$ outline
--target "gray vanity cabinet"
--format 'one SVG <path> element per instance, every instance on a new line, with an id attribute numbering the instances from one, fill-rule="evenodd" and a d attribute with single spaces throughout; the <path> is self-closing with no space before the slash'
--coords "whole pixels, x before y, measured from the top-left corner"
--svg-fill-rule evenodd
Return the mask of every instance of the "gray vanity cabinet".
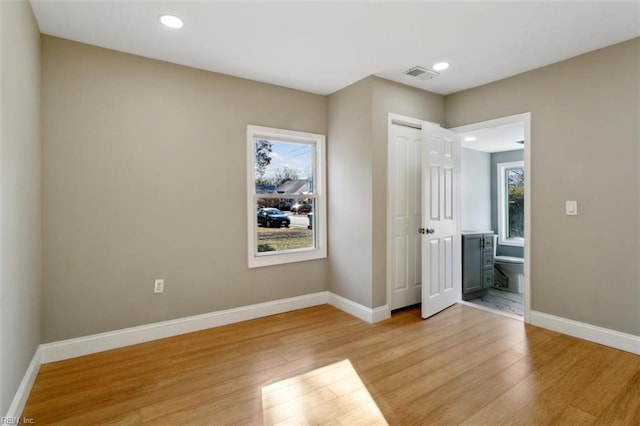
<path id="1" fill-rule="evenodd" d="M 468 300 L 479 297 L 487 293 L 487 288 L 494 286 L 494 268 L 493 233 L 462 233 L 462 296 L 463 300 Z"/>

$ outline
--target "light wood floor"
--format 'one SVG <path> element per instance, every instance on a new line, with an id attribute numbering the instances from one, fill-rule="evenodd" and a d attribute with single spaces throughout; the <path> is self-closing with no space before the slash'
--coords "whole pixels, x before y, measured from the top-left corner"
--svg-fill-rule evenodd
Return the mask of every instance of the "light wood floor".
<path id="1" fill-rule="evenodd" d="M 573 424 L 640 425 L 640 356 L 630 354 L 531 326 L 518 321 L 458 304 L 423 322 L 416 307 L 395 314 L 392 319 L 371 326 L 330 306 L 325 305 L 45 365 L 41 369 L 23 415 L 34 420 L 37 425 L 59 424 L 72 425 L 108 424 L 251 425 L 269 424 L 420 425 L 445 424 L 485 425 L 510 424 L 518 425 Z"/>

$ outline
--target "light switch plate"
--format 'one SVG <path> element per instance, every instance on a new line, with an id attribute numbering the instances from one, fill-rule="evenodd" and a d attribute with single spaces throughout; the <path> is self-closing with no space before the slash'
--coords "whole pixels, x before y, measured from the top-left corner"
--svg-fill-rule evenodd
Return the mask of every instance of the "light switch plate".
<path id="1" fill-rule="evenodd" d="M 577 201 L 566 201 L 565 204 L 565 209 L 566 215 L 576 215 L 578 214 L 578 210 Z"/>

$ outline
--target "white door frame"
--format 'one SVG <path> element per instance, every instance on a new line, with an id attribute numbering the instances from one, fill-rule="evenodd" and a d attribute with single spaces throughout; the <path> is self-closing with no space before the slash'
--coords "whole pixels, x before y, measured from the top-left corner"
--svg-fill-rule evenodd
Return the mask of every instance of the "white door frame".
<path id="1" fill-rule="evenodd" d="M 531 113 L 528 112 L 471 124 L 448 129 L 457 133 L 463 133 L 512 124 L 520 123 L 524 123 L 524 138 L 525 192 L 524 249 L 524 319 L 524 323 L 530 323 L 531 301 L 531 289 L 530 284 L 531 272 L 531 240 L 533 236 L 531 232 L 531 191 L 532 187 L 531 182 Z M 459 230 L 462 223 L 458 223 Z M 457 220 L 460 221 L 460 215 Z"/>

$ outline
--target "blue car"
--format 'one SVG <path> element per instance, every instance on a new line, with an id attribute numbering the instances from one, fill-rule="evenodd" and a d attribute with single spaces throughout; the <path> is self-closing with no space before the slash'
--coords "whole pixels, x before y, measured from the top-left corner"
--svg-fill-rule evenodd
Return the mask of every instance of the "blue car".
<path id="1" fill-rule="evenodd" d="M 290 223 L 290 218 L 280 210 L 275 208 L 262 208 L 257 210 L 257 221 L 258 225 L 269 227 L 289 227 Z"/>

